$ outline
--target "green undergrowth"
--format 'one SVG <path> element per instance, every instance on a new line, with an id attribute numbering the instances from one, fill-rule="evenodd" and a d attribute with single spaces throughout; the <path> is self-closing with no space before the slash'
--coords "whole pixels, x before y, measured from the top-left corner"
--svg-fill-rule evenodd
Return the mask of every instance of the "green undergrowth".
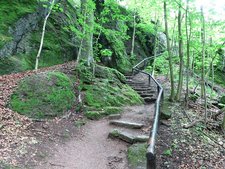
<path id="1" fill-rule="evenodd" d="M 225 73 L 221 71 L 216 71 L 214 76 L 216 76 L 214 78 L 215 82 L 223 87 L 225 87 L 225 80 L 224 82 L 225 77 Z"/>
<path id="2" fill-rule="evenodd" d="M 147 144 L 135 144 L 131 145 L 128 149 L 128 162 L 131 169 L 137 169 L 139 167 L 145 167 L 146 165 L 146 154 Z"/>
<path id="3" fill-rule="evenodd" d="M 87 110 L 85 114 L 88 118 L 93 119 L 98 119 L 107 115 L 114 114 L 122 111 L 120 107 L 127 105 L 135 105 L 143 103 L 143 101 L 136 91 L 135 91 L 129 86 L 125 84 L 125 78 L 123 74 L 114 69 L 97 65 L 94 68 L 95 75 L 92 74 L 93 70 L 92 68 L 89 69 L 82 64 L 76 68 L 82 83 L 79 89 L 85 92 L 84 104 L 87 106 Z"/>
<path id="4" fill-rule="evenodd" d="M 12 38 L 9 34 L 8 31 L 9 27 L 13 25 L 18 19 L 27 14 L 32 13 L 36 10 L 37 4 L 37 0 L 12 0 L 14 1 L 8 0 L 3 0 L 5 1 L 0 1 L 0 15 L 3 17 L 0 17 L 0 48 L 7 42 L 11 40 L 12 40 Z"/>
<path id="5" fill-rule="evenodd" d="M 42 73 L 34 75 L 27 77 L 20 82 L 18 87 L 14 93 L 11 97 L 10 106 L 14 111 L 32 118 L 49 118 L 62 115 L 64 111 L 65 111 L 71 108 L 73 104 L 75 96 L 74 95 L 72 84 L 71 80 L 64 74 L 59 72 L 50 72 L 48 73 Z"/>

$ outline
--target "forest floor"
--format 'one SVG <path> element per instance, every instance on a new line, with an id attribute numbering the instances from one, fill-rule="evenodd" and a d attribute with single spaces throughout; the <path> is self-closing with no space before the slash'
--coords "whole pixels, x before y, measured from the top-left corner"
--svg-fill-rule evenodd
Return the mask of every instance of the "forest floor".
<path id="1" fill-rule="evenodd" d="M 124 169 L 128 168 L 126 153 L 128 144 L 115 140 L 108 139 L 106 136 L 110 129 L 105 119 L 97 121 L 82 121 L 83 114 L 74 113 L 68 118 L 56 118 L 52 120 L 40 121 L 33 121 L 7 108 L 7 103 L 13 91 L 16 87 L 19 80 L 34 73 L 34 71 L 0 76 L 0 138 L 0 168 L 6 169 L 9 165 L 30 168 L 65 168 L 82 168 L 104 168 L 103 166 L 113 169 Z M 172 116 L 169 120 L 163 120 L 159 130 L 159 135 L 157 143 L 157 158 L 158 168 L 183 169 L 223 169 L 225 165 L 225 137 L 218 128 L 214 125 L 210 128 L 206 128 L 200 124 L 185 130 L 182 126 L 203 115 L 200 105 L 192 103 L 189 109 L 185 110 L 182 103 L 171 104 L 170 109 Z M 54 66 L 50 68 L 41 69 L 38 71 L 62 70 L 66 71 L 74 67 L 74 63 Z M 164 85 L 166 93 L 168 93 L 168 80 L 163 76 L 158 79 Z M 89 167 L 87 161 L 93 162 L 93 166 Z M 82 123 L 75 123 L 80 121 Z M 105 157 L 103 161 L 102 156 Z"/>

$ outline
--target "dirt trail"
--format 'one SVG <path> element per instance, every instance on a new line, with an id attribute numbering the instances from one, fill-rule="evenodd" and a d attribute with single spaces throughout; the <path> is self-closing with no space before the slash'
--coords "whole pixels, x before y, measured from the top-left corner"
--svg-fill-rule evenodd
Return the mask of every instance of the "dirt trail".
<path id="1" fill-rule="evenodd" d="M 55 148 L 56 150 L 51 157 L 41 164 L 34 169 L 98 169 L 128 169 L 127 150 L 128 144 L 124 142 L 114 139 L 108 138 L 108 133 L 116 127 L 112 125 L 109 125 L 109 120 L 104 119 L 97 121 L 88 121 L 86 125 L 81 128 L 74 138 L 62 145 L 60 144 Z M 142 122 L 147 125 L 147 122 L 149 125 L 149 119 L 152 115 L 153 106 L 141 105 L 143 106 L 133 106 L 125 108 L 123 113 L 122 118 L 131 121 L 137 121 Z M 138 132 L 143 132 L 142 130 Z"/>
<path id="2" fill-rule="evenodd" d="M 111 128 L 114 128 L 108 125 L 108 120 L 100 120 L 98 121 L 89 121 L 84 127 L 80 129 L 80 131 L 76 137 L 72 139 L 64 145 L 59 145 L 56 149 L 55 155 L 46 161 L 49 161 L 35 168 L 38 169 L 62 169 L 60 168 L 67 169 L 91 169 L 89 168 L 96 169 L 128 169 L 127 164 L 126 156 L 127 144 L 117 140 L 108 139 L 108 134 Z"/>

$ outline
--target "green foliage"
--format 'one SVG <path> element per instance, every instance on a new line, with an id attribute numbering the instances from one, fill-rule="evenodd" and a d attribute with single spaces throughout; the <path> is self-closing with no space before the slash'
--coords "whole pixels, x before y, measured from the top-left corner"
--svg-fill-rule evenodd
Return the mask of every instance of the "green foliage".
<path id="1" fill-rule="evenodd" d="M 168 156 L 172 156 L 172 149 L 166 149 L 165 151 L 164 149 L 163 155 Z"/>
<path id="2" fill-rule="evenodd" d="M 106 0 L 103 6 L 103 9 L 97 19 L 98 22 L 95 25 L 95 30 L 94 34 L 98 37 L 99 35 L 107 41 L 107 44 L 103 43 L 102 44 L 96 43 L 94 47 L 95 51 L 94 51 L 96 56 L 95 57 L 99 62 L 98 56 L 99 58 L 101 57 L 108 56 L 112 57 L 115 63 L 114 63 L 113 67 L 118 69 L 119 71 L 124 72 L 128 71 L 131 67 L 131 64 L 128 57 L 127 58 L 126 48 L 124 43 L 130 38 L 127 34 L 128 27 L 127 24 L 129 21 L 131 17 L 125 9 L 118 5 L 116 1 L 112 0 L 108 0 L 107 2 Z"/>
<path id="3" fill-rule="evenodd" d="M 101 56 L 106 57 L 111 57 L 113 53 L 112 52 L 110 49 L 103 49 L 100 51 L 101 55 Z"/>
<path id="4" fill-rule="evenodd" d="M 20 82 L 17 89 L 11 97 L 10 106 L 13 110 L 32 118 L 41 118 L 52 117 L 62 115 L 63 111 L 70 109 L 74 101 L 74 96 L 72 84 L 69 78 L 65 74 L 58 72 L 51 72 L 47 73 L 43 73 L 27 77 Z"/>
<path id="5" fill-rule="evenodd" d="M 10 34 L 8 32 L 9 27 L 13 25 L 18 19 L 27 14 L 32 13 L 36 10 L 37 5 L 37 1 L 35 0 L 14 0 L 12 1 L 0 1 L 0 7 L 1 5 L 0 12 L 0 16 L 1 14 L 0 21 L 0 48 L 7 42 L 12 40 L 12 38 Z M 10 6 L 9 4 L 10 2 Z"/>
<path id="6" fill-rule="evenodd" d="M 139 166 L 145 166 L 146 158 L 146 154 L 147 144 L 134 144 L 128 148 L 128 160 L 129 164 L 132 169 L 136 169 Z"/>
<path id="7" fill-rule="evenodd" d="M 162 56 L 155 58 L 155 71 L 158 73 L 163 74 L 167 74 L 169 71 L 169 67 L 165 65 L 168 65 L 167 55 L 165 52 Z M 146 68 L 152 71 L 152 67 L 148 67 Z"/>

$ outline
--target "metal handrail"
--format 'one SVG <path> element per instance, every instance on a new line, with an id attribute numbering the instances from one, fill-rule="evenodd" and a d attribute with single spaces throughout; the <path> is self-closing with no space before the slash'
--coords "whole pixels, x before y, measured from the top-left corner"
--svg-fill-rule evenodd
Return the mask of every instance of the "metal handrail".
<path id="1" fill-rule="evenodd" d="M 160 104 L 162 104 L 164 95 L 163 92 L 163 88 L 159 82 L 149 73 L 141 70 L 138 68 L 143 62 L 144 64 L 144 68 L 146 65 L 146 61 L 161 55 L 163 54 L 160 54 L 156 56 L 152 56 L 144 59 L 132 68 L 132 72 L 134 76 L 135 71 L 136 71 L 143 74 L 148 75 L 149 79 L 149 86 L 152 79 L 157 86 L 157 90 L 158 94 L 157 99 L 155 103 L 154 120 L 153 126 L 149 136 L 150 136 L 148 143 L 147 151 L 146 155 L 147 161 L 147 169 L 155 169 L 156 167 L 156 159 L 155 146 L 157 133 L 159 124 L 160 112 Z"/>

